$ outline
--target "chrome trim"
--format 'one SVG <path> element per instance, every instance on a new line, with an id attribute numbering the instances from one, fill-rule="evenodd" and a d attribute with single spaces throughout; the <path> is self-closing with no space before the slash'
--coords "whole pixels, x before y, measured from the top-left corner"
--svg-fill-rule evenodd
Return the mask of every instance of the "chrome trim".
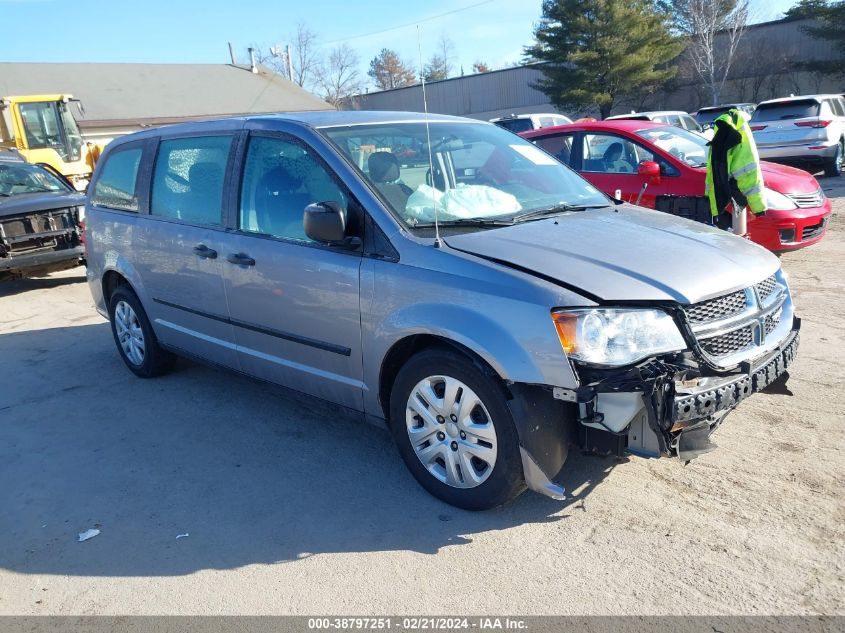
<path id="1" fill-rule="evenodd" d="M 775 274 L 775 288 L 764 300 L 760 300 L 757 286 L 769 279 L 767 278 L 745 289 L 747 309 L 739 314 L 726 319 L 693 326 L 691 328 L 706 359 L 718 367 L 729 368 L 743 362 L 756 359 L 776 348 L 781 341 L 788 336 L 791 329 L 794 313 L 794 308 L 786 281 L 780 269 Z M 702 344 L 705 340 L 723 335 L 748 326 L 752 327 L 753 344 L 731 354 L 716 356 L 707 353 Z M 779 323 L 768 335 L 765 331 L 766 318 L 780 311 Z"/>

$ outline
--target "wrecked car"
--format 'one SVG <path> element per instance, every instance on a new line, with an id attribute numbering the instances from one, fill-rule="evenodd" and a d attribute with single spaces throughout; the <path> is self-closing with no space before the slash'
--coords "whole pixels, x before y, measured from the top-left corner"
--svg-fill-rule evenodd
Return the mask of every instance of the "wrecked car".
<path id="1" fill-rule="evenodd" d="M 78 266 L 84 260 L 83 229 L 84 196 L 78 193 L 66 179 L 48 167 L 26 163 L 17 151 L 0 150 L 0 279 L 46 274 Z"/>
<path id="2" fill-rule="evenodd" d="M 759 246 L 712 227 L 614 201 L 541 149 L 493 124 L 447 116 L 376 112 L 309 112 L 195 122 L 130 134 L 111 143 L 96 167 L 87 208 L 88 281 L 98 311 L 110 321 L 117 350 L 127 368 L 143 379 L 166 373 L 177 354 L 224 367 L 334 403 L 388 427 L 409 470 L 424 488 L 450 505 L 480 510 L 503 504 L 527 488 L 560 499 L 566 492 L 554 482 L 572 446 L 618 455 L 669 456 L 685 461 L 712 449 L 711 436 L 741 401 L 784 377 L 797 351 L 800 324 L 779 259 Z M 403 166 L 393 148 L 419 147 L 427 160 Z"/>

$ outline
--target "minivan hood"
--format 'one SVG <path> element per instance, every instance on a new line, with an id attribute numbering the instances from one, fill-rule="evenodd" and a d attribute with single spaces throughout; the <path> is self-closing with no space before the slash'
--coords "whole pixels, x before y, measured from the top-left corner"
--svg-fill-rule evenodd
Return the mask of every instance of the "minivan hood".
<path id="1" fill-rule="evenodd" d="M 519 268 L 556 281 L 577 291 L 605 302 L 622 301 L 675 301 L 686 304 L 693 303 L 749 286 L 773 274 L 779 267 L 779 260 L 763 248 L 718 229 L 661 212 L 625 205 L 575 212 L 509 226 L 446 237 L 445 241 L 449 247 Z"/>
<path id="2" fill-rule="evenodd" d="M 84 194 L 72 192 L 49 192 L 37 193 L 21 194 L 5 197 L 0 197 L 0 217 L 6 217 L 37 212 L 84 205 L 86 199 Z"/>

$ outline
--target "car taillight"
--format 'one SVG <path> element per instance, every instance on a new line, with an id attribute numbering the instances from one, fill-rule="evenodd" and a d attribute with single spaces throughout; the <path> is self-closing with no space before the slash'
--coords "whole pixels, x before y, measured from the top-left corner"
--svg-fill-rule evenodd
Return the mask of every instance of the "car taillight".
<path id="1" fill-rule="evenodd" d="M 795 122 L 795 125 L 801 127 L 824 128 L 828 126 L 832 121 L 830 120 L 818 120 L 816 121 L 801 121 Z"/>
<path id="2" fill-rule="evenodd" d="M 749 128 L 753 131 L 759 131 L 764 129 L 768 126 L 766 125 L 753 125 Z"/>

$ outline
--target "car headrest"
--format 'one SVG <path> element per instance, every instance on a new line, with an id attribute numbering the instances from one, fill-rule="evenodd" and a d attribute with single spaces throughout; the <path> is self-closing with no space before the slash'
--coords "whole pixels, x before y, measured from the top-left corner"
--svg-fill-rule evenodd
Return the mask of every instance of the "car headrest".
<path id="1" fill-rule="evenodd" d="M 377 183 L 382 183 L 391 182 L 399 179 L 400 175 L 400 168 L 397 158 L 390 152 L 375 152 L 370 155 L 368 159 L 368 166 L 369 174 L 372 180 Z"/>
<path id="2" fill-rule="evenodd" d="M 603 158 L 605 160 L 615 160 L 621 157 L 623 151 L 623 147 L 622 143 L 618 142 L 613 142 L 607 149 L 604 153 Z"/>

